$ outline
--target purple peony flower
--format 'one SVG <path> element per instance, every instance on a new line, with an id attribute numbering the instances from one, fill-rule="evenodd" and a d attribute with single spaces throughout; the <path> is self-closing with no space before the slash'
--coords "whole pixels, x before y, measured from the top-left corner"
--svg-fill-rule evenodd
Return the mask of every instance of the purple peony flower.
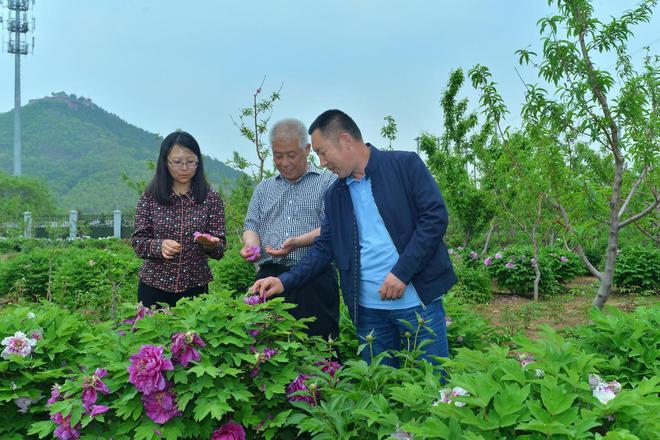
<path id="1" fill-rule="evenodd" d="M 230 421 L 222 426 L 218 429 L 213 432 L 210 440 L 245 440 L 246 436 L 244 429 L 240 424 Z"/>
<path id="2" fill-rule="evenodd" d="M 483 263 L 485 266 L 489 266 L 491 265 L 493 261 L 491 257 L 486 257 L 488 258 L 484 259 Z"/>
<path id="3" fill-rule="evenodd" d="M 256 339 L 258 335 L 259 335 L 261 331 L 257 329 L 253 330 L 249 330 L 248 333 L 249 335 L 255 339 Z"/>
<path id="4" fill-rule="evenodd" d="M 136 323 L 140 320 L 147 316 L 153 316 L 153 311 L 149 308 L 144 307 L 140 301 L 136 306 L 136 315 L 132 318 L 123 321 L 123 323 L 128 324 L 132 324 L 131 331 L 135 332 L 137 330 Z"/>
<path id="5" fill-rule="evenodd" d="M 58 439 L 63 440 L 76 440 L 80 438 L 80 434 L 78 430 L 82 428 L 79 422 L 75 427 L 71 427 L 71 415 L 63 417 L 61 413 L 57 413 L 50 418 L 59 426 L 55 429 L 54 434 Z"/>
<path id="6" fill-rule="evenodd" d="M 47 401 L 47 405 L 50 405 L 54 403 L 60 399 L 61 395 L 60 389 L 60 385 L 56 384 L 51 388 L 51 396 Z"/>
<path id="7" fill-rule="evenodd" d="M 472 260 L 474 260 L 478 258 L 478 254 L 475 251 L 471 251 L 469 255 Z"/>
<path id="8" fill-rule="evenodd" d="M 561 256 L 560 258 L 560 262 L 564 263 L 568 261 L 568 258 L 564 256 Z"/>
<path id="9" fill-rule="evenodd" d="M 506 263 L 505 267 L 509 269 L 512 269 L 516 266 L 511 262 L 510 261 Z"/>
<path id="10" fill-rule="evenodd" d="M 151 394 L 142 396 L 143 405 L 149 418 L 150 418 L 156 423 L 163 424 L 170 420 L 172 417 L 183 415 L 178 409 L 176 402 L 176 393 L 171 389 L 168 388 L 163 390 L 155 392 Z"/>
<path id="11" fill-rule="evenodd" d="M 259 294 L 255 294 L 257 295 L 245 296 L 243 299 L 244 303 L 248 305 L 254 305 L 265 302 L 265 296 L 263 299 Z"/>
<path id="12" fill-rule="evenodd" d="M 191 360 L 198 361 L 201 359 L 201 355 L 193 346 L 202 347 L 206 347 L 205 343 L 197 333 L 193 332 L 188 332 L 186 333 L 176 333 L 171 336 L 171 342 L 172 361 L 186 367 Z"/>
<path id="13" fill-rule="evenodd" d="M 109 394 L 110 390 L 101 379 L 107 375 L 107 371 L 101 368 L 97 368 L 94 374 L 95 375 L 84 377 L 83 382 L 83 386 L 82 397 L 83 405 L 87 412 L 91 412 L 92 406 L 96 403 L 97 397 L 97 391 L 103 394 Z"/>
<path id="14" fill-rule="evenodd" d="M 133 354 L 130 358 L 131 365 L 127 368 L 129 373 L 129 382 L 135 385 L 138 391 L 148 395 L 157 391 L 163 391 L 166 387 L 166 382 L 162 372 L 174 369 L 172 362 L 163 356 L 163 346 L 143 345 L 137 354 Z"/>
<path id="15" fill-rule="evenodd" d="M 324 361 L 315 363 L 316 366 L 321 366 L 321 371 L 328 374 L 333 378 L 334 378 L 335 374 L 338 370 L 342 368 L 342 365 L 337 362 L 333 361 L 330 359 L 325 359 Z"/>
<path id="16" fill-rule="evenodd" d="M 496 258 L 494 259 L 502 259 L 503 257 L 503 255 L 499 252 L 497 252 L 494 257 Z"/>
<path id="17" fill-rule="evenodd" d="M 304 381 L 310 378 L 309 376 L 304 374 L 299 374 L 297 378 L 286 387 L 286 391 L 288 398 L 290 402 L 298 401 L 305 402 L 311 405 L 315 405 L 314 399 Z M 293 395 L 295 393 L 304 391 L 308 393 L 303 394 L 299 394 Z"/>
<path id="18" fill-rule="evenodd" d="M 23 357 L 30 355 L 34 346 L 37 344 L 37 340 L 29 338 L 21 331 L 16 331 L 14 336 L 6 337 L 2 340 L 1 344 L 6 346 L 0 355 L 3 359 L 8 359 L 11 354 Z"/>

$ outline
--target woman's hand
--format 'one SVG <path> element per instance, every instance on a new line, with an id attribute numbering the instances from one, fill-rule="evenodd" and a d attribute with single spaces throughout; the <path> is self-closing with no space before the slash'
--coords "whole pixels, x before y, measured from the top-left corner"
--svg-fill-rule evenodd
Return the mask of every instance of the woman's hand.
<path id="1" fill-rule="evenodd" d="M 163 258 L 167 260 L 173 260 L 174 256 L 181 252 L 181 246 L 178 242 L 168 239 L 162 240 L 161 250 Z"/>
<path id="2" fill-rule="evenodd" d="M 218 237 L 214 237 L 209 234 L 203 233 L 195 233 L 194 238 L 195 242 L 199 244 L 203 247 L 208 251 L 211 251 L 216 248 L 220 240 Z"/>

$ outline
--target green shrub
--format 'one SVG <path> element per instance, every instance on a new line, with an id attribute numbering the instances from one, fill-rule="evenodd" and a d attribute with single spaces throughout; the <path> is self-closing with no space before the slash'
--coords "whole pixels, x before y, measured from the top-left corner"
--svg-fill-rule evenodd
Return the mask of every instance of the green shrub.
<path id="1" fill-rule="evenodd" d="M 226 250 L 222 260 L 208 260 L 214 277 L 212 285 L 216 288 L 239 292 L 242 295 L 250 287 L 254 284 L 256 275 L 254 264 L 247 262 L 240 256 L 238 247 L 233 248 L 231 247 Z"/>
<path id="2" fill-rule="evenodd" d="M 53 301 L 70 309 L 77 310 L 84 309 L 86 314 L 96 319 L 106 319 L 110 318 L 112 306 L 126 301 L 134 302 L 136 298 L 137 280 L 137 275 L 141 262 L 127 247 L 120 253 L 92 247 L 84 247 L 77 249 L 73 246 L 64 252 L 59 266 L 53 275 Z"/>
<path id="3" fill-rule="evenodd" d="M 625 313 L 616 308 L 607 306 L 603 311 L 593 308 L 589 310 L 590 324 L 578 327 L 571 331 L 577 344 L 586 352 L 601 356 L 608 361 L 599 366 L 601 372 L 609 378 L 619 378 L 635 385 L 645 378 L 660 377 L 660 309 L 656 307 L 641 307 L 632 313 Z"/>
<path id="4" fill-rule="evenodd" d="M 78 314 L 69 312 L 53 304 L 45 303 L 26 306 L 12 306 L 3 310 L 0 322 L 0 339 L 12 336 L 19 331 L 36 340 L 36 344 L 29 355 L 25 357 L 14 355 L 0 358 L 0 439 L 20 439 L 27 438 L 28 427 L 35 422 L 42 421 L 49 424 L 49 418 L 45 405 L 55 382 L 61 382 L 75 374 L 79 374 L 78 363 L 82 358 L 82 345 L 83 334 L 89 327 Z M 30 403 L 25 413 L 19 410 L 17 399 L 26 400 Z"/>
<path id="5" fill-rule="evenodd" d="M 79 360 L 83 371 L 61 385 L 62 400 L 49 407 L 51 413 L 70 414 L 73 425 L 81 422 L 81 434 L 87 438 L 137 439 L 178 438 L 210 438 L 212 432 L 231 419 L 242 425 L 248 433 L 248 438 L 291 439 L 296 437 L 294 429 L 282 426 L 294 408 L 288 403 L 286 387 L 298 376 L 301 365 L 321 375 L 321 367 L 312 365 L 321 357 L 310 356 L 309 348 L 321 353 L 316 339 L 308 339 L 301 331 L 304 326 L 285 311 L 290 307 L 278 299 L 250 307 L 229 293 L 217 292 L 181 302 L 177 307 L 123 325 L 116 332 L 105 326 L 85 334 L 84 356 Z M 142 394 L 129 380 L 130 358 L 146 346 L 162 346 L 164 357 L 171 359 L 173 334 L 195 332 L 206 345 L 195 347 L 201 357 L 185 366 L 173 360 L 174 370 L 162 371 L 170 389 L 174 393 L 179 413 L 162 424 L 153 422 L 143 405 Z M 82 408 L 81 394 L 86 377 L 92 375 L 97 368 L 104 368 L 108 374 L 103 380 L 110 390 L 109 395 L 97 393 L 97 404 L 108 406 L 111 410 L 93 419 Z M 42 436 L 49 435 L 55 428 L 54 422 L 38 422 L 31 426 L 30 433 Z M 258 335 L 252 336 L 248 331 L 258 331 Z M 9 408 L 9 415 L 16 412 Z"/>
<path id="6" fill-rule="evenodd" d="M 509 290 L 513 293 L 524 294 L 528 294 L 533 291 L 533 286 L 536 275 L 533 264 L 533 254 L 531 246 L 510 246 L 504 250 L 490 256 L 485 259 L 483 264 L 487 264 L 485 260 L 490 259 L 490 263 L 487 267 L 489 272 L 497 282 L 498 286 Z M 556 275 L 553 271 L 553 265 L 548 261 L 548 258 L 560 258 L 546 255 L 539 252 L 539 267 L 541 274 L 539 289 L 541 293 L 554 293 L 559 290 L 559 286 Z"/>
<path id="7" fill-rule="evenodd" d="M 456 275 L 458 279 L 458 283 L 452 287 L 451 291 L 454 295 L 454 300 L 461 304 L 480 304 L 487 303 L 492 300 L 492 283 L 490 275 L 482 268 L 473 268 L 464 266 L 459 264 L 455 266 Z"/>
<path id="8" fill-rule="evenodd" d="M 624 287 L 633 291 L 645 290 L 658 291 L 660 288 L 660 249 L 650 246 L 646 247 L 642 246 L 630 246 L 621 249 L 616 261 L 614 280 L 617 287 Z"/>
<path id="9" fill-rule="evenodd" d="M 61 261 L 61 254 L 54 249 L 48 248 L 35 248 L 29 252 L 19 253 L 6 260 L 0 262 L 0 295 L 5 295 L 10 293 L 34 301 L 38 301 L 46 298 L 46 294 L 52 281 L 53 275 Z"/>

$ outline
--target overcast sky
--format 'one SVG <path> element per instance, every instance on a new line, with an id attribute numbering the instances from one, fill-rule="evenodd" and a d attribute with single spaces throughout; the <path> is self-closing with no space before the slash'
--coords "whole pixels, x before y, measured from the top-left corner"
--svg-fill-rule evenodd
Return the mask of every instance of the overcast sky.
<path id="1" fill-rule="evenodd" d="M 537 20 L 551 13 L 546 0 L 427 0 L 251 1 L 97 0 L 35 0 L 36 38 L 35 51 L 23 60 L 23 102 L 62 91 L 91 98 L 98 105 L 137 126 L 164 135 L 180 127 L 192 133 L 200 142 L 203 152 L 224 161 L 236 149 L 253 158 L 251 147 L 232 122 L 241 108 L 250 104 L 254 92 L 266 74 L 265 93 L 283 86 L 280 101 L 276 103 L 271 121 L 294 116 L 309 125 L 320 112 L 330 108 L 343 109 L 357 121 L 366 140 L 378 145 L 386 144 L 380 135 L 384 115 L 392 115 L 398 123 L 399 136 L 394 145 L 400 149 L 415 149 L 415 137 L 424 130 L 439 135 L 443 129 L 439 101 L 451 70 L 461 66 L 466 71 L 478 62 L 490 67 L 507 103 L 517 110 L 523 95 L 523 87 L 515 72 L 517 61 L 514 50 L 529 46 L 539 49 Z M 13 55 L 0 53 L 0 113 L 13 108 Z M 652 22 L 639 27 L 630 48 L 642 57 L 641 47 L 650 44 L 655 54 L 660 46 L 660 21 L 657 8 Z M 595 7 L 601 17 L 617 15 L 636 4 L 627 0 L 595 1 Z M 521 70 L 526 81 L 534 82 L 533 71 Z M 468 83 L 463 93 L 474 98 L 474 92 Z M 6 50 L 7 31 L 2 36 Z"/>

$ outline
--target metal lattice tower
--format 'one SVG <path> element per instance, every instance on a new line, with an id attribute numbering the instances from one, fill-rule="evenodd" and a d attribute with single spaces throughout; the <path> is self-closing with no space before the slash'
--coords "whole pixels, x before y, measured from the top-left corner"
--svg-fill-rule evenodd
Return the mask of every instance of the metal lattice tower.
<path id="1" fill-rule="evenodd" d="M 21 151 L 22 149 L 21 124 L 21 80 L 20 73 L 21 61 L 20 56 L 29 54 L 29 49 L 27 41 L 29 33 L 34 31 L 34 17 L 31 21 L 31 25 L 28 23 L 27 14 L 30 9 L 30 6 L 34 7 L 34 0 L 6 0 L 8 13 L 6 21 L 9 37 L 7 45 L 7 52 L 14 55 L 15 59 L 15 92 L 14 115 L 14 149 L 13 154 L 14 164 L 14 175 L 19 177 L 22 173 Z M 34 37 L 32 34 L 32 52 L 34 49 Z M 0 10 L 4 1 L 0 0 Z M 3 22 L 1 15 L 0 17 L 0 23 Z"/>

